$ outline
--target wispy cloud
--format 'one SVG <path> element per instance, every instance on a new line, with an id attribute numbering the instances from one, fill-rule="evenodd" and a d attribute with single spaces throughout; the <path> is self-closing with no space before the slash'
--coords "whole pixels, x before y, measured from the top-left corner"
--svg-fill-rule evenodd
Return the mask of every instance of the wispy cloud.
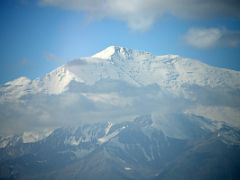
<path id="1" fill-rule="evenodd" d="M 204 117 L 217 117 L 222 120 L 225 116 L 227 121 L 239 126 L 239 109 L 240 103 L 239 99 L 240 95 L 238 91 L 228 89 L 228 88 L 215 89 L 193 85 L 188 85 L 184 87 L 196 100 L 190 100 L 183 97 L 177 97 L 162 89 L 157 85 L 150 85 L 142 87 L 137 87 L 122 81 L 104 79 L 93 85 L 88 85 L 73 81 L 68 87 L 68 91 L 58 95 L 51 95 L 38 93 L 24 96 L 18 101 L 4 101 L 0 99 L 0 112 L 1 116 L 0 121 L 0 135 L 7 134 L 21 133 L 27 131 L 38 130 L 48 128 L 53 128 L 65 126 L 75 126 L 84 123 L 100 122 L 111 120 L 113 123 L 132 119 L 137 116 L 147 114 L 174 114 L 184 112 L 194 112 Z M 200 106 L 200 112 L 195 112 L 193 109 Z M 219 115 L 225 115 L 219 118 Z M 213 115 L 211 111 L 213 109 Z"/>
<path id="2" fill-rule="evenodd" d="M 161 0 L 104 0 L 102 1 L 96 0 L 39 0 L 41 5 L 58 7 L 59 8 L 84 12 L 93 18 L 110 18 L 126 22 L 131 29 L 136 30 L 144 31 L 150 28 L 154 23 L 158 19 L 165 14 L 170 14 L 174 16 L 187 19 L 198 18 L 230 17 L 240 18 L 240 1 L 236 0 L 200 0 L 181 0 L 183 1 L 175 0 L 167 0 L 169 1 Z"/>
<path id="3" fill-rule="evenodd" d="M 74 82 L 69 86 L 69 90 L 59 95 L 36 94 L 22 97 L 20 101 L 0 101 L 0 109 L 1 119 L 0 134 L 9 134 L 20 133 L 34 129 L 54 128 L 64 126 L 72 126 L 87 122 L 87 123 L 111 120 L 113 123 L 128 119 L 130 121 L 129 117 L 135 117 L 142 114 L 148 114 L 154 112 L 162 113 L 173 112 L 180 112 L 182 108 L 186 106 L 185 100 L 179 100 L 179 98 L 173 97 L 168 93 L 162 90 L 157 85 L 151 85 L 144 87 L 136 87 L 121 81 L 114 81 L 104 80 L 89 86 L 78 82 Z"/>
<path id="4" fill-rule="evenodd" d="M 56 55 L 52 53 L 47 53 L 46 55 L 46 59 L 49 61 L 57 63 L 63 63 L 67 61 L 63 58 Z"/>
<path id="5" fill-rule="evenodd" d="M 20 63 L 21 66 L 24 66 L 28 64 L 29 62 L 29 60 L 25 58 L 21 59 L 19 63 Z"/>
<path id="6" fill-rule="evenodd" d="M 212 48 L 217 47 L 236 47 L 240 45 L 240 31 L 232 31 L 227 29 L 219 28 L 192 28 L 183 36 L 185 43 L 195 48 L 204 49 Z"/>

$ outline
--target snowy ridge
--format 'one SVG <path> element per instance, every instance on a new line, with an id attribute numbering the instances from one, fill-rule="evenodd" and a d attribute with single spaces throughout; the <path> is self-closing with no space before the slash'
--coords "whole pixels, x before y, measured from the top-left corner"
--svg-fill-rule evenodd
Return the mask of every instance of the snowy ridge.
<path id="1" fill-rule="evenodd" d="M 71 72 L 63 66 L 61 66 L 55 70 L 45 75 L 43 78 L 39 79 L 31 80 L 25 77 L 21 77 L 15 80 L 6 83 L 2 86 L 0 86 L 0 102 L 3 101 L 13 101 L 22 97 L 26 95 L 33 94 L 41 93 L 48 94 L 59 94 L 67 90 L 68 89 L 67 85 L 72 81 L 75 80 L 73 81 L 81 82 L 82 81 Z"/>
<path id="2" fill-rule="evenodd" d="M 64 144 L 68 145 L 77 146 L 81 143 L 81 138 L 78 139 L 77 140 L 75 136 L 70 136 L 70 137 L 64 140 Z"/>
<path id="3" fill-rule="evenodd" d="M 25 95 L 38 93 L 55 94 L 59 94 L 68 90 L 68 86 L 71 81 L 75 81 L 90 85 L 104 79 L 121 80 L 137 86 L 144 86 L 152 84 L 156 84 L 167 89 L 175 94 L 184 94 L 188 93 L 184 89 L 184 85 L 196 85 L 204 87 L 216 87 L 218 88 L 225 87 L 233 89 L 240 89 L 240 72 L 221 68 L 212 67 L 198 61 L 174 55 L 155 56 L 147 52 L 138 51 L 121 47 L 111 46 L 91 57 L 72 61 L 65 65 L 60 67 L 46 75 L 40 79 L 30 80 L 24 77 L 11 81 L 0 87 L 0 101 L 15 99 L 18 99 Z"/>
<path id="4" fill-rule="evenodd" d="M 67 85 L 73 80 L 81 82 L 80 81 L 78 77 L 77 77 L 71 72 L 63 66 L 62 66 L 49 73 L 41 79 L 40 80 L 36 80 L 37 87 L 38 87 L 40 92 L 45 92 L 48 94 L 59 94 L 67 90 Z"/>
<path id="5" fill-rule="evenodd" d="M 88 58 L 85 61 L 80 59 L 78 64 L 75 60 L 75 63 L 67 66 L 68 69 L 79 77 L 82 77 L 87 84 L 93 84 L 102 79 L 123 80 L 131 84 L 139 86 L 143 86 L 151 84 L 157 84 L 170 90 L 173 92 L 182 92 L 185 84 L 212 87 L 225 87 L 237 89 L 240 89 L 240 73 L 236 71 L 213 67 L 192 59 L 185 58 L 175 55 L 154 56 L 149 53 L 136 51 L 120 47 L 110 47 L 93 56 L 93 58 Z M 95 58 L 105 59 L 105 61 L 101 60 L 96 62 Z"/>
<path id="6" fill-rule="evenodd" d="M 185 85 L 197 85 L 203 87 L 224 87 L 236 89 L 240 89 L 240 73 L 236 71 L 213 67 L 192 59 L 185 58 L 175 55 L 154 56 L 148 53 L 136 51 L 118 47 L 116 51 L 112 54 L 114 48 L 110 47 L 95 55 L 92 57 L 105 58 L 106 61 L 92 61 L 95 62 L 72 68 L 70 65 L 69 69 L 76 75 L 84 78 L 86 83 L 93 84 L 102 79 L 123 80 L 133 85 L 142 86 L 153 84 L 157 84 L 167 89 L 176 94 L 187 93 L 183 91 Z M 91 61 L 91 58 L 87 60 L 87 62 Z"/>
<path id="7" fill-rule="evenodd" d="M 113 124 L 110 122 L 106 122 L 108 123 L 96 124 L 92 126 L 90 125 L 84 125 L 79 127 L 66 129 L 63 128 L 62 130 L 65 131 L 66 135 L 64 142 L 65 145 L 76 146 L 80 145 L 82 143 L 94 143 L 99 138 L 103 136 L 107 136 Z"/>
<path id="8" fill-rule="evenodd" d="M 14 146 L 21 141 L 21 136 L 11 135 L 10 136 L 0 137 L 0 149 L 3 148 L 10 146 Z"/>

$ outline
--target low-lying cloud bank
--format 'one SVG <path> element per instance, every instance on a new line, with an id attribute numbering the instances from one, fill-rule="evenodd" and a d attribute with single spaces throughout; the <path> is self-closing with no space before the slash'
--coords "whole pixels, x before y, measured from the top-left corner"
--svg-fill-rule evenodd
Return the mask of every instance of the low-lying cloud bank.
<path id="1" fill-rule="evenodd" d="M 82 123 L 93 123 L 99 121 L 113 121 L 111 122 L 130 120 L 139 115 L 148 114 L 157 111 L 157 112 L 180 111 L 183 106 L 185 106 L 184 101 L 176 100 L 179 98 L 172 97 L 166 92 L 162 91 L 159 87 L 154 85 L 140 88 L 132 86 L 123 82 L 103 81 L 91 86 L 89 86 L 77 83 L 72 83 L 69 91 L 59 95 L 45 95 L 41 94 L 23 97 L 21 101 L 4 103 L 0 103 L 1 125 L 0 130 L 1 134 L 21 133 L 24 131 L 30 131 L 45 128 L 54 128 L 64 126 L 80 125 Z M 172 106 L 174 103 L 174 109 Z"/>
<path id="2" fill-rule="evenodd" d="M 80 125 L 83 123 L 90 123 L 110 121 L 114 123 L 120 121 L 133 120 L 135 117 L 147 114 L 157 114 L 166 115 L 182 113 L 189 109 L 188 113 L 193 112 L 198 115 L 205 115 L 200 113 L 207 111 L 202 108 L 215 107 L 227 107 L 231 110 L 229 115 L 226 111 L 226 117 L 229 117 L 228 121 L 239 121 L 235 118 L 238 117 L 240 113 L 230 114 L 237 111 L 232 111 L 232 109 L 240 107 L 239 101 L 238 100 L 240 96 L 239 92 L 218 91 L 197 87 L 186 87 L 189 93 L 193 94 L 195 99 L 187 99 L 173 95 L 163 90 L 157 85 L 151 85 L 143 87 L 137 87 L 120 81 L 106 80 L 102 80 L 91 86 L 75 82 L 72 82 L 69 86 L 69 90 L 59 95 L 48 95 L 40 94 L 25 96 L 19 101 L 0 103 L 1 124 L 0 129 L 0 134 L 12 134 L 21 133 L 25 131 L 32 131 L 47 128 L 53 128 L 65 126 L 71 126 Z M 200 112 L 195 112 L 195 108 L 199 107 L 199 104 L 202 107 Z M 218 99 L 220 95 L 222 99 Z"/>

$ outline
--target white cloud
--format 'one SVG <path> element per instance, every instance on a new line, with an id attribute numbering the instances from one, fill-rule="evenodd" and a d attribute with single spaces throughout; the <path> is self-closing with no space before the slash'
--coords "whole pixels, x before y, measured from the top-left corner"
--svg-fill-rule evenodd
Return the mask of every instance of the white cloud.
<path id="1" fill-rule="evenodd" d="M 0 135 L 18 134 L 26 131 L 39 130 L 47 128 L 53 129 L 52 128 L 78 125 L 85 122 L 88 123 L 111 120 L 111 122 L 130 120 L 134 117 L 143 114 L 149 114 L 153 112 L 180 112 L 183 107 L 185 107 L 185 100 L 180 100 L 180 98 L 172 97 L 170 94 L 160 90 L 161 89 L 157 86 L 135 87 L 123 82 L 113 81 L 114 82 L 103 81 L 91 86 L 76 82 L 75 87 L 69 87 L 68 91 L 59 95 L 47 95 L 39 94 L 22 97 L 21 101 L 0 102 L 0 125 Z"/>
<path id="2" fill-rule="evenodd" d="M 52 6 L 65 9 L 72 10 L 80 11 L 84 12 L 92 18 L 110 18 L 126 22 L 131 29 L 136 30 L 144 31 L 151 27 L 155 21 L 165 14 L 170 14 L 177 17 L 190 19 L 193 18 L 203 18 L 226 17 L 235 17 L 240 18 L 240 1 L 236 0 L 228 0 L 230 1 L 222 0 L 181 0 L 183 1 L 175 0 L 167 0 L 169 1 L 161 0 L 98 0 L 39 0 L 42 5 L 48 6 Z"/>
<path id="3" fill-rule="evenodd" d="M 184 38 L 187 44 L 188 44 L 194 47 L 199 48 L 209 48 L 217 45 L 217 42 L 221 39 L 222 33 L 219 29 L 215 28 L 203 29 L 205 28 L 200 29 L 196 28 L 191 28 L 187 33 Z"/>
<path id="4" fill-rule="evenodd" d="M 78 126 L 83 123 L 91 123 L 107 121 L 116 122 L 131 120 L 135 117 L 141 115 L 150 114 L 167 115 L 178 114 L 182 112 L 194 113 L 206 117 L 221 120 L 225 118 L 226 121 L 234 124 L 240 126 L 239 117 L 239 111 L 240 103 L 239 99 L 240 95 L 238 91 L 228 89 L 228 88 L 215 89 L 197 86 L 189 86 L 183 87 L 197 100 L 190 100 L 179 97 L 161 89 L 158 85 L 153 85 L 138 87 L 121 81 L 105 79 L 93 85 L 88 85 L 74 81 L 69 87 L 68 91 L 58 95 L 48 95 L 39 93 L 34 95 L 23 96 L 20 101 L 0 101 L 0 135 L 7 135 L 16 134 L 28 131 L 42 130 L 47 128 L 52 129 L 59 127 L 70 126 Z M 198 108 L 199 106 L 207 108 Z"/>
<path id="5" fill-rule="evenodd" d="M 231 31 L 226 29 L 214 28 L 191 28 L 184 36 L 184 41 L 189 45 L 196 48 L 203 49 L 211 48 L 216 47 L 237 47 L 240 43 L 240 32 L 238 31 Z"/>

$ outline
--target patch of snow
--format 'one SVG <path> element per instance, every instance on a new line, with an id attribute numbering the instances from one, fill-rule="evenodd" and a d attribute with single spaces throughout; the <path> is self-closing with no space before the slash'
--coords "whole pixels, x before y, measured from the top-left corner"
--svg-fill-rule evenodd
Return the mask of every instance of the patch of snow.
<path id="1" fill-rule="evenodd" d="M 132 168 L 128 167 L 124 167 L 125 170 L 128 171 L 132 170 Z"/>
<path id="2" fill-rule="evenodd" d="M 108 124 L 106 128 L 105 129 L 105 135 L 109 135 L 108 134 L 113 124 L 109 121 L 108 120 Z"/>
<path id="3" fill-rule="evenodd" d="M 79 149 L 77 149 L 74 151 L 72 151 L 77 158 L 81 158 L 87 155 L 93 151 L 94 149 L 95 148 L 83 149 L 77 148 Z"/>
<path id="4" fill-rule="evenodd" d="M 0 148 L 4 148 L 9 146 L 13 146 L 20 142 L 21 142 L 21 136 L 16 136 L 12 135 L 10 136 L 0 137 Z"/>
<path id="5" fill-rule="evenodd" d="M 70 137 L 64 140 L 64 144 L 68 145 L 77 146 L 80 144 L 81 140 L 79 137 L 77 140 L 75 136 L 70 136 Z"/>
<path id="6" fill-rule="evenodd" d="M 53 130 L 51 129 L 43 129 L 45 130 L 38 131 L 28 132 L 24 132 L 22 136 L 23 143 L 32 143 L 37 142 L 46 138 L 50 135 L 52 134 Z"/>
<path id="7" fill-rule="evenodd" d="M 5 148 L 7 145 L 8 147 L 8 145 L 10 142 L 12 138 L 12 136 L 8 136 L 6 137 L 1 137 L 0 140 L 0 148 Z"/>
<path id="8" fill-rule="evenodd" d="M 125 127 L 121 127 L 123 128 L 120 128 L 116 130 L 110 134 L 104 136 L 100 138 L 98 138 L 98 142 L 100 145 L 105 143 L 109 141 L 116 136 L 124 129 L 125 129 Z"/>
<path id="9" fill-rule="evenodd" d="M 229 144 L 240 145 L 240 135 L 239 131 L 240 130 L 236 131 L 233 129 L 227 131 L 225 132 L 221 132 L 220 130 L 219 136 L 221 136 L 221 141 L 227 144 Z"/>

